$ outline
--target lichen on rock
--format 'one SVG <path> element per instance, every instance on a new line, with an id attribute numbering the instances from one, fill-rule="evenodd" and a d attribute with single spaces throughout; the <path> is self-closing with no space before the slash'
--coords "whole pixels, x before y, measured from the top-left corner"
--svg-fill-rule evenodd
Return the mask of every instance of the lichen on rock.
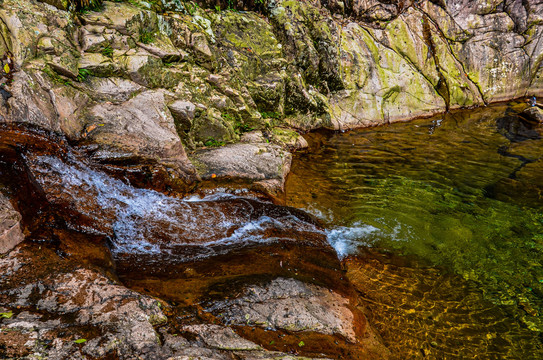
<path id="1" fill-rule="evenodd" d="M 81 12 L 81 5 L 61 2 L 51 4 L 8 1 L 0 12 L 2 20 L 2 54 L 12 53 L 15 60 L 12 82 L 6 85 L 9 107 L 1 110 L 8 121 L 25 121 L 74 137 L 91 122 L 87 108 L 106 109 L 103 103 L 110 102 L 120 105 L 147 89 L 164 89 L 169 91 L 167 103 L 184 102 L 195 104 L 190 117 L 172 106 L 179 139 L 190 150 L 212 143 L 236 143 L 247 130 L 267 131 L 276 127 L 306 131 L 318 128 L 346 129 L 408 119 L 456 108 L 475 106 L 541 92 L 541 5 L 536 2 L 530 5 L 455 1 L 444 4 L 429 1 L 392 3 L 383 1 L 235 1 L 210 0 L 194 2 L 108 2 Z M 71 106 L 64 106 L 54 98 L 69 93 L 77 94 Z M 104 87 L 108 78 L 119 86 Z"/>

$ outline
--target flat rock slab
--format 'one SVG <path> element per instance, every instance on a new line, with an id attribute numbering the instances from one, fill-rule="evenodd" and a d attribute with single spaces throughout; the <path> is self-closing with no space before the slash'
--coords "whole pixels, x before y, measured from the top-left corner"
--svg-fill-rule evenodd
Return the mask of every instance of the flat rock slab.
<path id="1" fill-rule="evenodd" d="M 21 216 L 13 207 L 9 201 L 4 195 L 0 194 L 0 254 L 6 253 L 8 252 L 25 239 L 20 226 Z"/>
<path id="2" fill-rule="evenodd" d="M 199 325 L 193 325 L 185 326 L 183 330 L 200 336 L 205 343 L 210 347 L 222 350 L 261 350 L 262 348 L 256 344 L 239 336 L 230 328 L 217 325 L 205 324 L 201 324 Z"/>
<path id="3" fill-rule="evenodd" d="M 299 332 L 304 331 L 313 331 L 325 334 L 339 334 L 351 342 L 356 342 L 356 336 L 354 328 L 355 318 L 348 306 L 349 301 L 340 295 L 327 289 L 293 279 L 279 278 L 274 280 L 265 286 L 256 286 L 248 287 L 244 295 L 236 299 L 217 302 L 208 310 L 219 315 L 229 324 L 261 326 L 267 328 Z"/>
<path id="4" fill-rule="evenodd" d="M 200 176 L 205 180 L 215 178 L 229 178 L 256 181 L 277 179 L 283 181 L 290 169 L 292 157 L 290 153 L 279 146 L 266 143 L 241 143 L 226 146 L 202 150 L 198 151 L 191 160 L 196 167 Z"/>

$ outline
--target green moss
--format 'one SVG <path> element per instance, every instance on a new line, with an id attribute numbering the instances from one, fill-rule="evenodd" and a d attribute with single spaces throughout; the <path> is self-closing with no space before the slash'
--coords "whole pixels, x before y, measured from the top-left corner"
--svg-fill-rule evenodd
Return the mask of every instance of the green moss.
<path id="1" fill-rule="evenodd" d="M 139 39 L 143 44 L 148 44 L 152 43 L 156 36 L 156 32 L 147 30 L 148 29 L 144 29 L 140 34 Z"/>
<path id="2" fill-rule="evenodd" d="M 244 50 L 257 56 L 263 56 L 267 58 L 281 57 L 281 50 L 270 25 L 264 20 L 254 14 L 249 13 L 245 14 L 229 13 L 221 17 L 219 22 L 214 23 L 214 27 L 221 31 L 225 36 L 224 38 L 228 44 L 239 50 Z"/>
<path id="3" fill-rule="evenodd" d="M 160 315 L 151 315 L 149 318 L 149 323 L 153 326 L 161 325 L 167 323 L 168 320 L 166 316 Z"/>
<path id="4" fill-rule="evenodd" d="M 271 130 L 273 137 L 274 140 L 279 143 L 290 147 L 294 147 L 298 141 L 300 134 L 299 134 L 295 131 L 291 129 L 275 127 Z"/>
<path id="5" fill-rule="evenodd" d="M 398 95 L 402 90 L 400 86 L 396 85 L 391 88 L 389 88 L 385 94 L 383 96 L 383 100 L 386 101 L 394 102 Z"/>
<path id="6" fill-rule="evenodd" d="M 218 147 L 225 146 L 225 142 L 220 140 L 217 140 L 211 137 L 204 141 L 204 145 L 207 147 Z"/>
<path id="7" fill-rule="evenodd" d="M 61 76 L 50 68 L 49 66 L 45 66 L 42 71 L 46 74 L 47 74 L 50 79 L 54 82 L 58 83 L 59 84 L 71 86 L 71 81 Z"/>
<path id="8" fill-rule="evenodd" d="M 209 170 L 209 169 L 205 164 L 200 161 L 195 157 L 191 157 L 190 160 L 192 164 L 195 168 L 198 174 L 206 174 Z"/>
<path id="9" fill-rule="evenodd" d="M 263 111 L 265 112 L 261 112 L 261 115 L 263 119 L 279 119 L 281 118 L 281 114 L 277 112 L 267 112 Z"/>

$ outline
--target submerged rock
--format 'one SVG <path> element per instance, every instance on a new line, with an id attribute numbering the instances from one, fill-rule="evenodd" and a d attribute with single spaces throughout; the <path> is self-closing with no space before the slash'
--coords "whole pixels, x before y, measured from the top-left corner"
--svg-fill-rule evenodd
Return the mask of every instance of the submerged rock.
<path id="1" fill-rule="evenodd" d="M 230 300 L 214 302 L 207 310 L 219 316 L 225 324 L 252 325 L 274 330 L 305 331 L 312 331 L 330 335 L 337 334 L 342 336 L 352 343 L 356 342 L 355 325 L 354 315 L 348 306 L 350 301 L 340 295 L 325 288 L 308 284 L 292 279 L 279 278 L 264 286 L 246 286 L 245 293 L 240 297 Z"/>

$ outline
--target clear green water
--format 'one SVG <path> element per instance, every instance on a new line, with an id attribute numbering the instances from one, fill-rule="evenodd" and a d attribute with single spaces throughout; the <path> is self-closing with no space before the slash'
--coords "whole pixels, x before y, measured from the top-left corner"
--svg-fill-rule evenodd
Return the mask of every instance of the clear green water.
<path id="1" fill-rule="evenodd" d="M 443 269 L 475 285 L 484 300 L 500 306 L 520 308 L 517 319 L 521 326 L 535 332 L 543 331 L 543 127 L 531 125 L 521 120 L 516 114 L 523 106 L 516 104 L 457 112 L 439 117 L 343 133 L 322 133 L 309 135 L 310 150 L 296 155 L 286 188 L 287 205 L 303 208 L 320 217 L 329 229 L 329 239 L 341 254 L 358 254 L 368 247 L 408 258 L 415 258 L 426 266 Z"/>

